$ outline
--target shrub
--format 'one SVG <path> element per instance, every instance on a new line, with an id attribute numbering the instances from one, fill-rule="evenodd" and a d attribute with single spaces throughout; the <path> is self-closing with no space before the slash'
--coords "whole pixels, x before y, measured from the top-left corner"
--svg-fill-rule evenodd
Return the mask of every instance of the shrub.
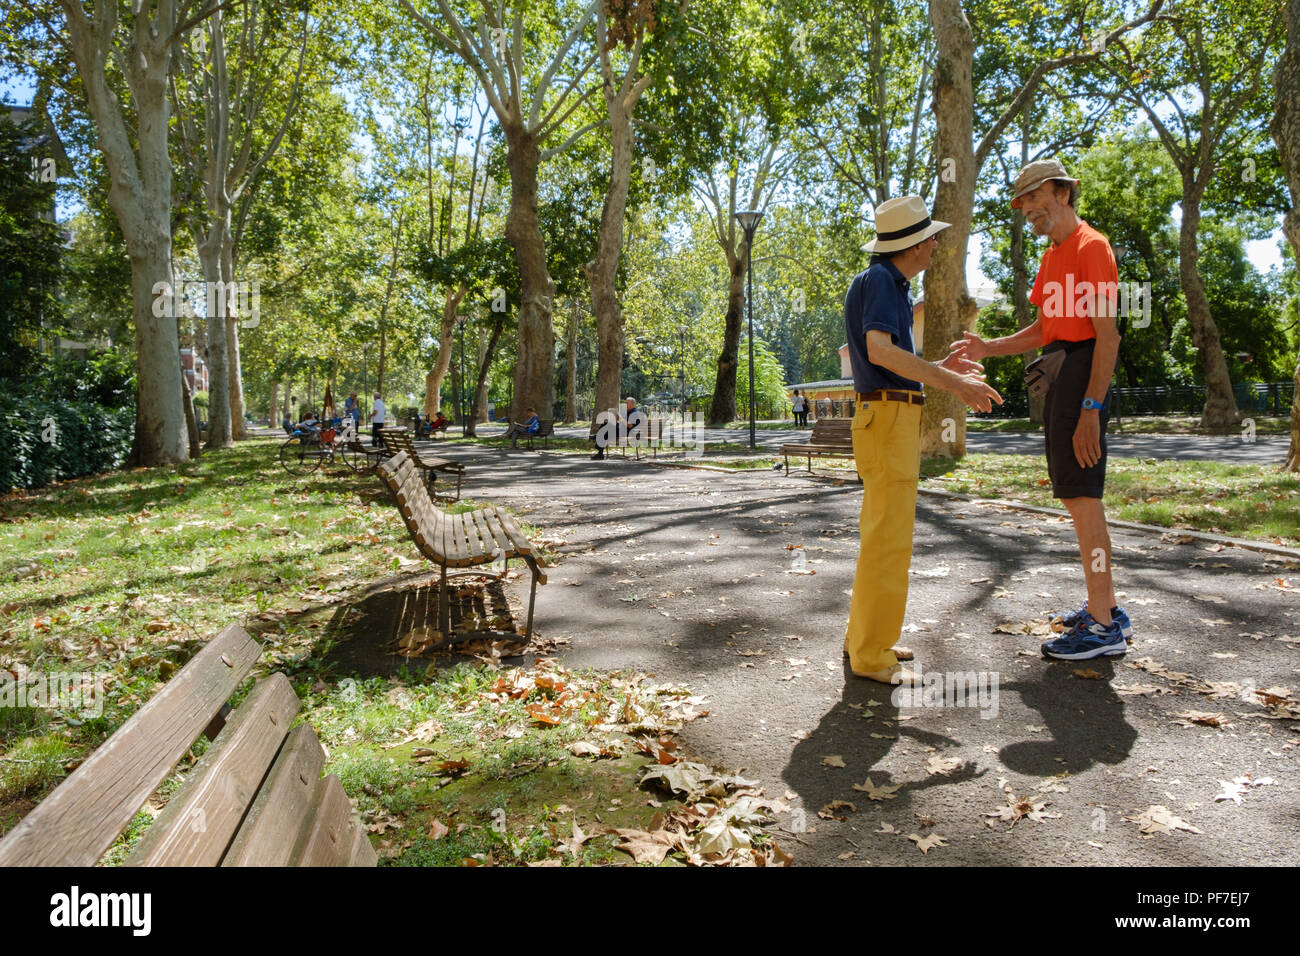
<path id="1" fill-rule="evenodd" d="M 27 392 L 0 390 L 0 489 L 41 487 L 54 481 L 94 474 L 120 467 L 129 455 L 133 436 L 135 412 L 133 407 L 107 408 L 85 400 L 53 398 Z"/>

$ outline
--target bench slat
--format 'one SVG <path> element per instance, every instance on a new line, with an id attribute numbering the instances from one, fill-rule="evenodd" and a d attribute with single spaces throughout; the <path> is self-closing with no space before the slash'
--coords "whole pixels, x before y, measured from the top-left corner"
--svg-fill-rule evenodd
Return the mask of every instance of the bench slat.
<path id="1" fill-rule="evenodd" d="M 521 555 L 532 553 L 532 547 L 526 536 L 518 529 L 513 520 L 497 506 L 494 510 L 503 528 L 511 540 L 517 553 Z"/>
<path id="2" fill-rule="evenodd" d="M 500 554 L 510 555 L 511 549 L 508 542 L 499 541 L 492 533 L 488 514 L 480 508 L 471 513 L 472 518 L 478 531 L 479 536 L 484 545 L 486 554 L 493 560 Z"/>
<path id="3" fill-rule="evenodd" d="M 304 722 L 293 729 L 281 750 L 245 819 L 221 862 L 221 866 L 285 866 L 289 864 L 299 837 L 306 825 L 306 816 L 324 765 L 325 755 L 313 728 Z"/>
<path id="4" fill-rule="evenodd" d="M 295 866 L 345 866 L 351 855 L 352 843 L 349 832 L 350 804 L 337 775 L 332 774 L 318 782 L 311 813 L 311 823 L 304 834 L 295 856 Z"/>
<path id="5" fill-rule="evenodd" d="M 114 842 L 148 798 L 190 747 L 260 656 L 260 646 L 239 626 L 226 627 L 55 790 L 39 803 L 0 844 L 0 866 L 92 866 Z"/>
<path id="6" fill-rule="evenodd" d="M 495 547 L 492 543 L 490 537 L 485 540 L 478 524 L 474 519 L 474 512 L 468 512 L 461 515 L 468 545 L 468 553 L 472 563 L 477 564 L 491 560 Z"/>
<path id="7" fill-rule="evenodd" d="M 124 864 L 130 866 L 215 866 L 220 861 L 260 787 L 301 705 L 288 678 L 280 672 L 260 681 L 186 779 L 184 784 L 148 829 Z"/>
<path id="8" fill-rule="evenodd" d="M 354 820 L 352 832 L 352 843 L 347 865 L 351 867 L 375 867 L 378 863 L 377 853 L 367 836 L 366 830 L 359 820 Z"/>
<path id="9" fill-rule="evenodd" d="M 482 519 L 493 535 L 497 546 L 506 557 L 514 557 L 518 553 L 512 540 L 502 525 L 501 521 L 496 512 L 483 509 L 482 514 Z"/>
<path id="10" fill-rule="evenodd" d="M 447 517 L 450 532 L 447 541 L 448 549 L 447 556 L 460 566 L 465 566 L 474 564 L 470 534 L 466 526 L 464 513 Z"/>

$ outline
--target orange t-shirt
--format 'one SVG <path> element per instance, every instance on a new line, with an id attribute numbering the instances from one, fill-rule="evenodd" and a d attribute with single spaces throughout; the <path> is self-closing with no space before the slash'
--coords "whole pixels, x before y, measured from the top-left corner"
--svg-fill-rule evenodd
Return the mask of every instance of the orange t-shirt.
<path id="1" fill-rule="evenodd" d="M 1115 316 L 1118 299 L 1118 274 L 1114 256 L 1107 238 L 1083 221 L 1060 245 L 1051 245 L 1045 252 L 1029 299 L 1041 312 L 1044 345 L 1059 340 L 1074 342 L 1094 338 L 1096 334 L 1089 312 L 1091 295 L 1105 296 L 1110 302 L 1110 314 Z"/>

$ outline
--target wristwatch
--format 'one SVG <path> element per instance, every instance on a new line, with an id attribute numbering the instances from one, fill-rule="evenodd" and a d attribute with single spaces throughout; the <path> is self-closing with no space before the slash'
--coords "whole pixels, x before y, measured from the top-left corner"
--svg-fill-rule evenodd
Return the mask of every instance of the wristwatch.
<path id="1" fill-rule="evenodd" d="M 1088 410 L 1099 410 L 1104 408 L 1104 403 L 1085 397 L 1081 404 L 1081 408 Z"/>

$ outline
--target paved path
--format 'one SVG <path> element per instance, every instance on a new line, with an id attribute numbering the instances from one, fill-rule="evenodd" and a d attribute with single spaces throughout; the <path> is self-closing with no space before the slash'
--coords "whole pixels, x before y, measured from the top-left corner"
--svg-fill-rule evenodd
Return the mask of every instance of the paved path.
<path id="1" fill-rule="evenodd" d="M 1112 424 L 1107 436 L 1109 453 L 1113 457 L 1147 458 L 1178 460 L 1211 460 L 1235 463 L 1280 464 L 1285 461 L 1289 445 L 1288 436 L 1259 435 L 1253 443 L 1244 442 L 1235 436 L 1143 435 L 1119 433 Z M 967 431 L 967 448 L 970 453 L 988 453 L 1041 455 L 1043 451 L 1042 433 L 996 433 Z M 757 429 L 755 435 L 757 446 L 773 455 L 782 444 L 807 441 L 811 434 L 811 429 Z M 707 444 L 721 443 L 748 444 L 748 429 L 704 428 L 702 437 Z M 556 430 L 556 435 L 586 439 L 589 428 L 560 426 Z M 505 430 L 487 424 L 479 429 L 484 436 L 500 435 Z"/>
<path id="2" fill-rule="evenodd" d="M 1128 657 L 1076 665 L 1042 660 L 1037 635 L 997 633 L 999 623 L 1042 620 L 1047 612 L 1080 603 L 1082 584 L 1073 532 L 1061 519 L 922 496 L 918 510 L 906 637 L 924 673 L 998 675 L 996 706 L 895 707 L 890 689 L 849 675 L 840 654 L 857 546 L 858 486 L 768 473 L 732 474 L 467 446 L 445 449 L 472 462 L 466 495 L 521 507 L 530 522 L 562 541 L 562 559 L 538 594 L 537 625 L 544 635 L 571 639 L 561 657 L 567 666 L 646 671 L 707 696 L 710 715 L 686 726 L 682 742 L 702 759 L 752 775 L 804 815 L 782 814 L 775 832 L 800 863 L 945 865 L 1025 863 L 1223 865 L 1300 864 L 1294 826 L 1300 721 L 1268 719 L 1265 707 L 1241 700 L 1243 689 L 1300 686 L 1300 563 L 1230 548 L 1217 552 L 1134 531 L 1114 533 L 1117 581 L 1137 632 Z M 1061 816 L 988 828 L 984 815 L 1007 805 L 1007 788 Z M 1145 836 L 1126 817 L 1156 805 L 1203 831 Z M 1247 776 L 1276 782 L 1244 788 L 1240 803 L 1214 800 L 1224 782 Z M 845 822 L 818 819 L 817 811 L 835 799 L 856 804 Z M 1178 725 L 1178 713 L 1221 713 L 1226 726 Z M 924 857 L 905 835 L 934 833 L 948 841 Z M 899 786 L 894 798 L 875 802 L 852 786 Z M 947 775 L 931 772 L 931 758 L 960 761 Z M 1218 700 L 1196 691 L 1197 682 L 1217 682 Z M 1076 666 L 1096 671 L 1100 679 L 1074 677 Z M 838 755 L 846 767 L 827 767 L 824 758 Z"/>

